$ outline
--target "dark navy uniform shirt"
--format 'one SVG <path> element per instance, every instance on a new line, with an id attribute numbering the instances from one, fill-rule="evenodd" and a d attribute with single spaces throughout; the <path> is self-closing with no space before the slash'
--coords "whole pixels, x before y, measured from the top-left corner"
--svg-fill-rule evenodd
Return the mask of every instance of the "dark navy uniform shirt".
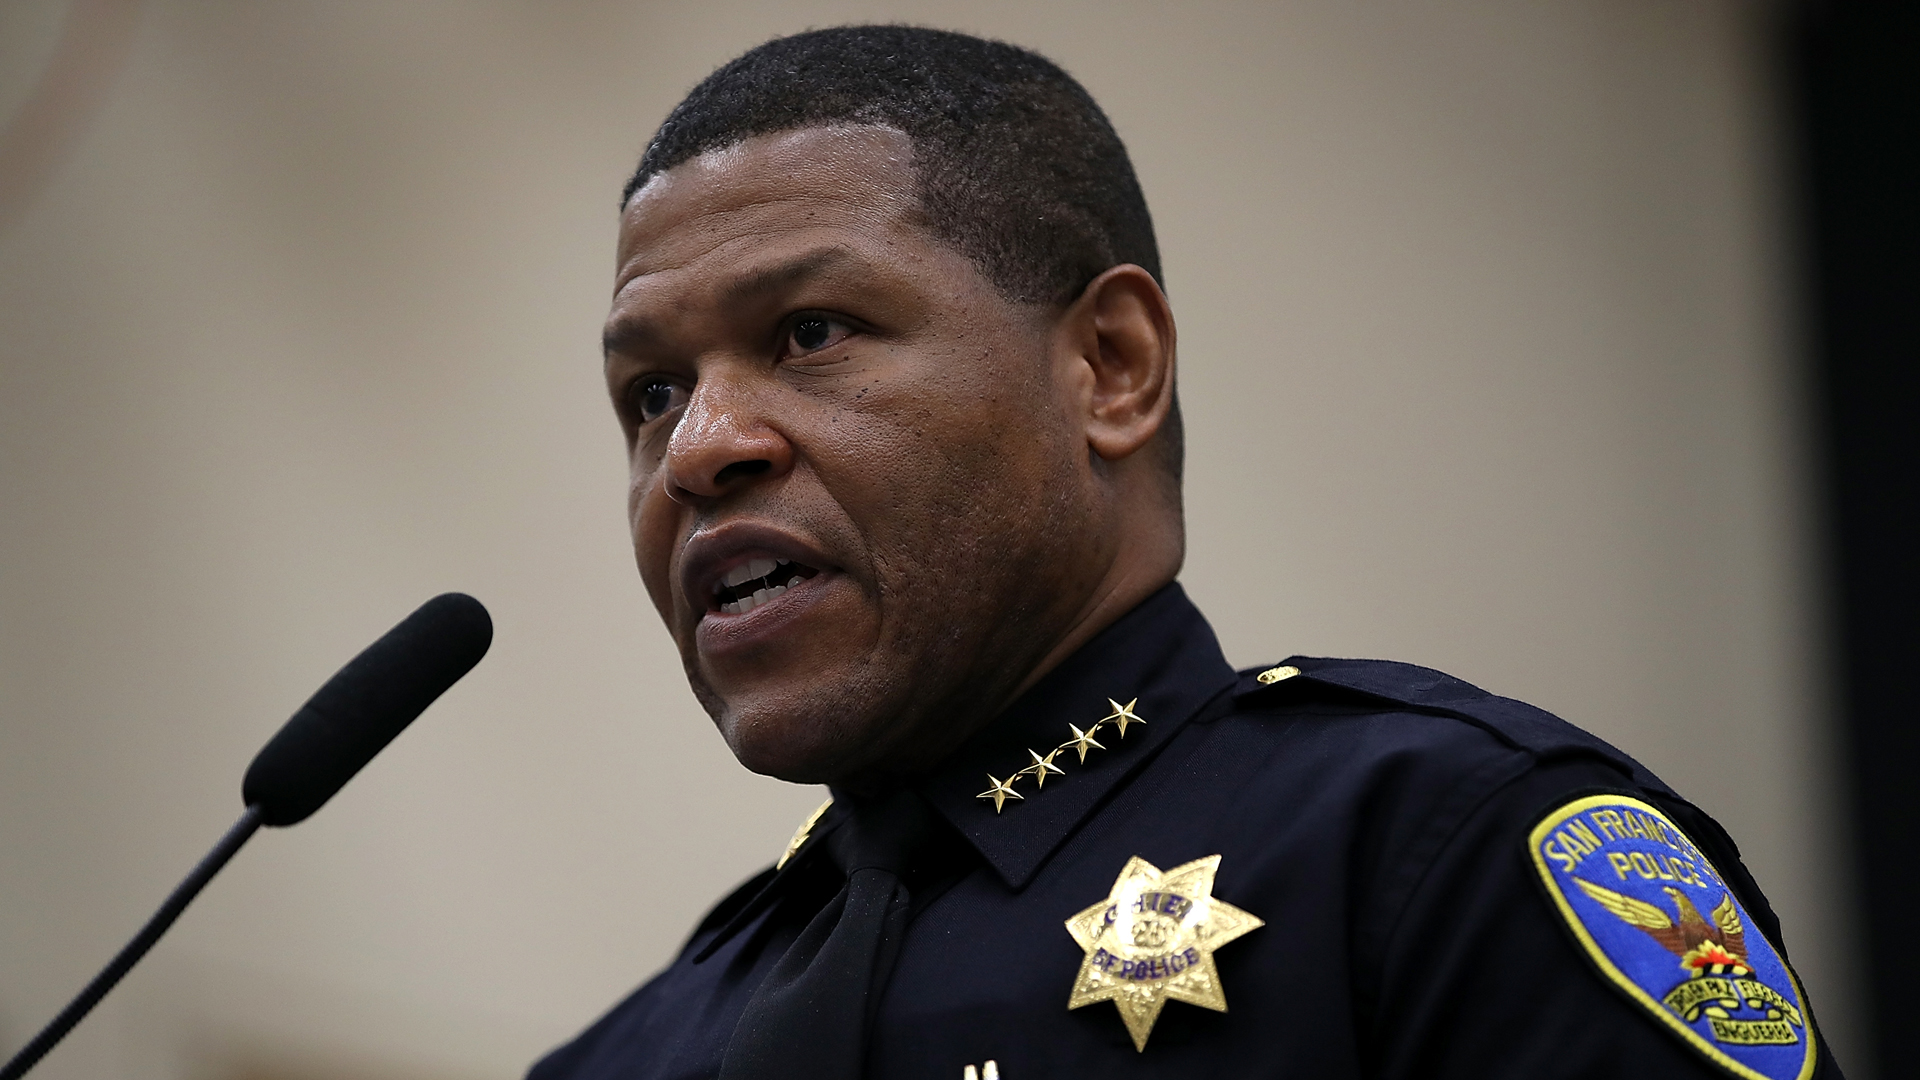
<path id="1" fill-rule="evenodd" d="M 1293 658 L 1261 678 L 1229 667 L 1205 619 L 1172 584 L 1089 642 L 915 787 L 953 830 L 926 868 L 912 875 L 913 918 L 877 1007 L 868 1076 L 952 1080 L 992 1059 L 1004 1080 L 1074 1077 L 1699 1077 L 1739 1075 L 1685 1036 L 1656 1012 L 1662 984 L 1643 1002 L 1601 967 L 1543 881 L 1528 835 L 1550 812 L 1587 793 L 1631 796 L 1683 831 L 1747 913 L 1746 951 L 1783 950 L 1777 922 L 1723 830 L 1626 755 L 1550 715 L 1431 670 L 1388 662 Z M 837 824 L 831 809 L 784 868 L 758 875 L 708 914 L 676 961 L 574 1041 L 535 1066 L 531 1080 L 661 1080 L 715 1076 L 739 1014 L 760 979 L 839 884 L 817 841 Z M 1213 951 L 1225 1013 L 1173 1000 L 1159 1015 L 1141 1051 L 1111 1002 L 1067 1008 L 1087 955 L 1064 922 L 1107 898 L 1124 866 L 1137 857 L 1162 870 L 1219 855 L 1212 895 L 1265 923 Z M 1640 864 L 1614 850 L 1590 855 L 1608 889 L 1590 890 L 1614 915 L 1584 914 L 1598 940 L 1653 951 L 1679 938 L 1626 896 Z M 1746 1075 L 1839 1077 L 1805 1007 L 1766 1028 L 1715 1028 L 1730 1038 L 1800 1039 Z M 1131 703 L 1142 723 L 1097 730 L 1098 749 L 1056 755 L 1041 787 L 1027 774 L 1000 808 L 979 793 L 1110 715 L 1113 703 Z M 1549 855 L 1571 867 L 1597 837 L 1578 823 Z M 1695 1029 L 1744 1006 L 1705 1001 Z M 1646 864 L 1691 881 L 1680 858 Z M 1811 1044 L 1804 1066 L 1780 1066 Z"/>

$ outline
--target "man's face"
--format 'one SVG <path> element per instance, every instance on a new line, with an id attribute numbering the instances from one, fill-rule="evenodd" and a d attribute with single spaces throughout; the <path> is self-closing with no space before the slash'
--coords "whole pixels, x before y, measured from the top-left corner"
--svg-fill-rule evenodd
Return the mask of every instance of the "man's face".
<path id="1" fill-rule="evenodd" d="M 643 581 L 680 649 L 691 684 L 738 757 L 751 769 L 799 781 L 865 782 L 929 766 L 997 710 L 1063 633 L 1096 585 L 1111 545 L 1099 523 L 1088 444 L 1073 407 L 1073 357 L 1055 332 L 1055 312 L 1005 300 L 966 258 L 917 225 L 910 141 L 887 128 L 801 128 L 710 153 L 653 178 L 623 214 L 614 302 L 605 333 L 607 383 L 630 447 L 629 525 Z"/>

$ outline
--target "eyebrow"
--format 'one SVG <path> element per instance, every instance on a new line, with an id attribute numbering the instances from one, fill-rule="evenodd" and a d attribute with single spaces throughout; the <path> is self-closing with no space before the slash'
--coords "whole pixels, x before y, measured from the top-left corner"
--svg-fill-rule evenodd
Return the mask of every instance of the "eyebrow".
<path id="1" fill-rule="evenodd" d="M 837 266 L 864 261 L 843 245 L 832 245 L 814 249 L 766 267 L 759 268 L 724 286 L 719 293 L 720 303 L 728 306 L 751 302 L 781 292 Z M 619 318 L 606 329 L 602 339 L 603 354 L 616 351 L 620 346 L 651 337 L 651 327 L 645 318 Z"/>
<path id="2" fill-rule="evenodd" d="M 721 293 L 722 300 L 730 304 L 758 299 L 772 293 L 777 293 L 835 266 L 861 260 L 845 246 L 833 245 L 812 250 L 780 263 L 757 270 L 726 286 Z"/>

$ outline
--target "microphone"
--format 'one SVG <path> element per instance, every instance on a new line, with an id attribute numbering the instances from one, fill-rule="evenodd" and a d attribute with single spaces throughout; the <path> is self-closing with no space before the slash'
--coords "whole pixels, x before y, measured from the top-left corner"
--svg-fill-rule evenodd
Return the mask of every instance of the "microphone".
<path id="1" fill-rule="evenodd" d="M 492 622 L 483 604 L 466 594 L 448 593 L 433 598 L 359 654 L 322 686 L 259 752 L 242 780 L 244 814 L 169 896 L 141 930 L 36 1037 L 0 1069 L 0 1080 L 19 1080 L 66 1036 L 149 950 L 204 887 L 262 825 L 282 827 L 298 823 L 316 811 L 412 721 L 483 658 L 492 640 Z"/>
<path id="2" fill-rule="evenodd" d="M 242 782 L 244 804 L 261 808 L 262 825 L 282 827 L 298 823 L 313 813 L 436 699 L 477 664 L 489 648 L 493 628 L 486 609 L 474 598 L 456 592 L 434 597 L 356 657 L 316 692 L 255 757 Z"/>

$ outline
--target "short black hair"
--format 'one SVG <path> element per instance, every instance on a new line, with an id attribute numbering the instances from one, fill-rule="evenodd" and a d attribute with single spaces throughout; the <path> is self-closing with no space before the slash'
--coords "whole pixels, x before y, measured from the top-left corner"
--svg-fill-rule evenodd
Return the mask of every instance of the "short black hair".
<path id="1" fill-rule="evenodd" d="M 1161 281 L 1159 257 L 1148 208 L 1123 143 L 1089 93 L 1059 66 L 1028 49 L 959 33 L 901 25 L 855 25 L 810 31 L 769 41 L 712 72 L 675 107 L 652 138 L 622 195 L 622 206 L 652 177 L 709 151 L 761 135 L 834 123 L 889 126 L 905 132 L 912 144 L 921 211 L 929 231 L 966 255 L 1002 293 L 1019 302 L 1066 305 L 1102 272 L 1118 264 L 1135 263 Z"/>

